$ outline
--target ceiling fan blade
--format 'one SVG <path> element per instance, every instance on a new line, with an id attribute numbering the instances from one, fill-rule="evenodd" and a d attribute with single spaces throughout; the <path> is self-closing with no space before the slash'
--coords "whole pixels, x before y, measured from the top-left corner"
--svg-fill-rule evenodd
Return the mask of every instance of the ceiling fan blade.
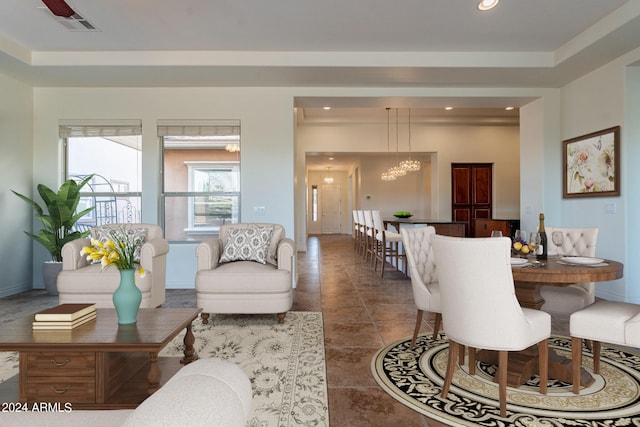
<path id="1" fill-rule="evenodd" d="M 74 16 L 75 12 L 64 0 L 41 0 L 50 10 L 54 15 L 62 17 L 69 17 Z"/>

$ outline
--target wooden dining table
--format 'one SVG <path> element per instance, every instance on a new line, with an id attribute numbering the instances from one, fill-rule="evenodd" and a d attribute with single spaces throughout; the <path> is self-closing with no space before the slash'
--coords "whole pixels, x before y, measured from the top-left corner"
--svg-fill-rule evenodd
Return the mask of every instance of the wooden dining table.
<path id="1" fill-rule="evenodd" d="M 525 266 L 512 266 L 512 273 L 514 281 L 516 295 L 522 307 L 540 310 L 544 302 L 540 289 L 544 286 L 559 286 L 564 287 L 576 283 L 612 281 L 623 277 L 623 263 L 606 259 L 597 265 L 569 264 L 557 258 L 550 258 L 539 262 L 532 257 Z M 523 351 L 510 353 L 508 367 L 508 385 L 514 387 L 518 387 L 538 372 L 538 359 L 537 346 L 533 346 Z M 572 383 L 572 367 L 570 359 L 558 354 L 550 348 L 549 353 L 549 377 L 568 383 Z M 478 360 L 497 365 L 497 352 L 481 351 L 477 355 Z M 580 381 L 583 386 L 589 386 L 594 382 L 594 378 L 583 368 Z"/>
<path id="2" fill-rule="evenodd" d="M 512 266 L 512 272 L 516 294 L 521 306 L 534 309 L 540 309 L 545 302 L 540 291 L 543 286 L 556 286 L 565 287 L 577 283 L 612 281 L 623 277 L 623 264 L 612 260 L 605 260 L 601 263 L 593 265 L 577 264 L 569 264 L 557 257 L 542 261 L 530 259 L 530 264 L 523 266 Z"/>

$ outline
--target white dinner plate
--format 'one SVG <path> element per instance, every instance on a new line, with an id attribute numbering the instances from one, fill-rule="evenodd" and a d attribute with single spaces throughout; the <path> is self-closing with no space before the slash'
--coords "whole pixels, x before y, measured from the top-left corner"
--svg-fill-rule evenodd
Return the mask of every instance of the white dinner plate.
<path id="1" fill-rule="evenodd" d="M 589 265 L 602 263 L 604 260 L 599 258 L 585 257 L 572 256 L 570 257 L 561 257 L 561 260 L 568 263 L 574 264 L 578 264 Z"/>
<path id="2" fill-rule="evenodd" d="M 520 258 L 512 257 L 511 260 L 511 265 L 523 265 L 529 262 L 528 261 L 528 260 L 524 258 Z"/>

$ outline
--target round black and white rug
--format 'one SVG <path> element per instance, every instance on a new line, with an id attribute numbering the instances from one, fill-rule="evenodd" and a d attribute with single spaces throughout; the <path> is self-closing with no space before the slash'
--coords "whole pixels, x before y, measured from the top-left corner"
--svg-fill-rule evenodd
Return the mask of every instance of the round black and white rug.
<path id="1" fill-rule="evenodd" d="M 549 379 L 547 396 L 539 394 L 538 377 L 533 377 L 526 383 L 518 388 L 507 388 L 507 418 L 499 417 L 498 384 L 493 382 L 496 366 L 478 362 L 475 376 L 468 375 L 467 357 L 465 364 L 456 369 L 447 400 L 440 397 L 446 371 L 448 352 L 448 340 L 444 339 L 430 340 L 430 334 L 420 336 L 413 350 L 409 349 L 411 339 L 407 338 L 393 343 L 379 350 L 372 360 L 371 368 L 373 376 L 383 389 L 401 403 L 429 417 L 454 426 L 640 426 L 640 356 L 623 351 L 602 346 L 600 375 L 593 374 L 595 381 L 590 387 L 582 388 L 579 395 L 573 394 L 571 384 Z M 549 342 L 550 349 L 570 359 L 571 355 L 570 338 L 553 336 Z M 592 374 L 593 362 L 591 353 L 586 348 L 583 352 L 583 367 Z"/>

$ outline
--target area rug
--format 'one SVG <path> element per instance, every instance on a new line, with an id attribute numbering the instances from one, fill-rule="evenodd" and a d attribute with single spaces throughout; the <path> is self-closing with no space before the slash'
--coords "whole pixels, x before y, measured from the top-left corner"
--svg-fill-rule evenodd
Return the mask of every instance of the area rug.
<path id="1" fill-rule="evenodd" d="M 498 386 L 493 382 L 496 366 L 478 362 L 475 376 L 469 376 L 467 364 L 456 369 L 447 399 L 440 398 L 445 375 L 448 353 L 448 342 L 445 338 L 432 340 L 426 335 L 421 335 L 412 351 L 409 338 L 395 342 L 379 350 L 372 360 L 371 368 L 374 378 L 384 390 L 401 403 L 429 417 L 453 426 L 640 426 L 640 356 L 602 346 L 600 375 L 594 375 L 595 381 L 590 387 L 581 389 L 580 395 L 572 394 L 572 385 L 551 379 L 548 384 L 548 395 L 538 394 L 538 377 L 534 377 L 519 388 L 508 388 L 507 405 L 507 418 L 499 417 Z M 553 336 L 548 344 L 559 354 L 570 358 L 570 338 Z M 583 365 L 591 374 L 593 365 L 592 353 L 585 349 L 583 353 Z"/>
<path id="2" fill-rule="evenodd" d="M 203 325 L 199 317 L 193 322 L 194 346 L 199 358 L 220 357 L 238 364 L 250 378 L 253 390 L 252 410 L 247 426 L 254 427 L 329 426 L 328 404 L 322 312 L 288 312 L 284 324 L 278 324 L 276 315 L 211 315 L 208 325 Z M 16 375 L 18 371 L 18 353 L 0 353 L 0 383 Z M 183 333 L 178 336 L 160 353 L 159 357 L 183 357 Z"/>

